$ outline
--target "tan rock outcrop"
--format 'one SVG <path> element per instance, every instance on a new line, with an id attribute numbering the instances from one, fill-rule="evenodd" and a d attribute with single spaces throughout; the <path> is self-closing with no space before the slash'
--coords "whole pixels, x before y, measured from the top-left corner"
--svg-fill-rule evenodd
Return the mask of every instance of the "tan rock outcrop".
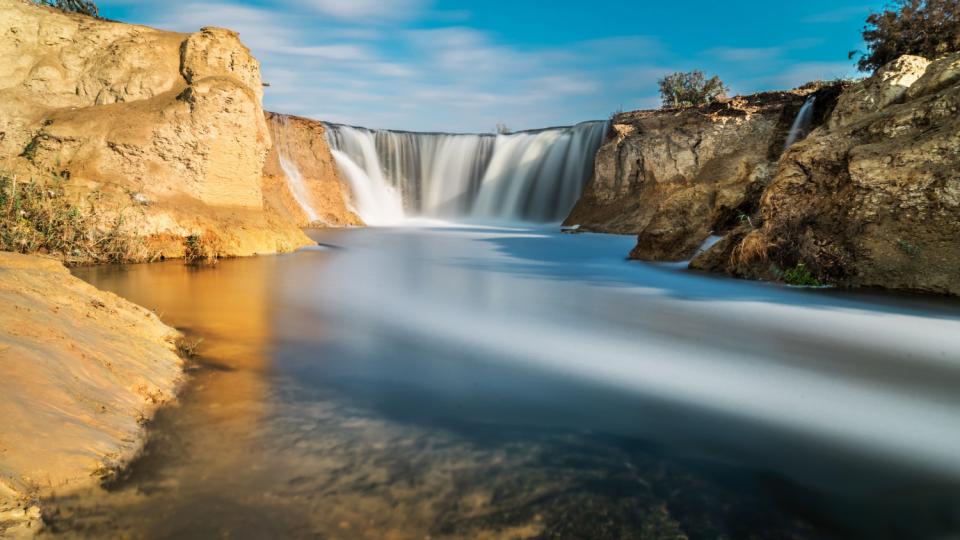
<path id="1" fill-rule="evenodd" d="M 305 118 L 268 112 L 266 118 L 274 142 L 264 167 L 265 194 L 269 203 L 283 209 L 286 214 L 294 217 L 300 226 L 359 226 L 364 224 L 349 206 L 350 190 L 341 178 L 326 140 L 324 124 L 318 121 Z"/>
<path id="2" fill-rule="evenodd" d="M 840 103 L 849 103 L 892 80 L 916 80 L 899 98 L 872 112 L 866 107 L 860 115 L 831 119 L 829 127 L 816 130 L 808 138 L 794 146 L 781 158 L 776 176 L 763 195 L 760 208 L 762 227 L 742 235 L 744 239 L 715 246 L 716 250 L 728 249 L 725 257 L 714 253 L 699 266 L 751 277 L 765 277 L 801 263 L 822 281 L 848 286 L 863 286 L 960 295 L 960 113 L 960 53 L 933 62 L 919 78 L 913 60 L 897 61 L 847 91 Z"/>
<path id="3" fill-rule="evenodd" d="M 638 243 L 630 257 L 649 260 L 682 260 L 690 257 L 711 233 L 733 227 L 738 216 L 751 213 L 762 190 L 773 176 L 776 161 L 783 149 L 791 123 L 808 95 L 816 88 L 801 91 L 769 93 L 741 97 L 697 108 L 623 113 L 613 117 L 608 139 L 598 151 L 593 177 L 565 223 L 591 231 L 638 234 Z M 819 101 L 817 114 L 822 117 L 831 100 L 825 99 Z M 820 91 L 828 94 L 837 91 L 829 87 Z"/>
<path id="4" fill-rule="evenodd" d="M 151 255 L 178 256 L 183 252 L 183 238 L 194 233 L 207 237 L 222 255 L 243 255 L 290 250 L 310 242 L 282 210 L 264 203 L 262 170 L 271 142 L 261 105 L 262 89 L 258 64 L 233 31 L 209 27 L 188 35 L 66 14 L 14 0 L 0 0 L 0 54 L 4 60 L 0 79 L 0 167 L 25 175 L 43 176 L 52 172 L 70 176 L 72 189 L 88 193 L 96 189 L 114 212 L 123 213 L 131 229 L 150 238 Z"/>
<path id="5" fill-rule="evenodd" d="M 131 458 L 139 449 L 142 424 L 160 404 L 172 397 L 181 373 L 182 361 L 174 351 L 178 333 L 160 322 L 154 314 L 112 294 L 98 290 L 70 274 L 61 263 L 51 259 L 0 252 L 0 359 L 0 538 L 37 530 L 39 514 L 34 504 L 36 495 L 96 481 L 95 472 L 106 471 Z"/>
<path id="6" fill-rule="evenodd" d="M 905 55 L 878 70 L 875 75 L 860 83 L 852 86 L 842 93 L 833 112 L 828 120 L 829 128 L 835 129 L 855 121 L 864 116 L 880 110 L 889 105 L 902 100 L 911 86 L 925 73 L 930 62 L 925 58 L 909 55 Z"/>

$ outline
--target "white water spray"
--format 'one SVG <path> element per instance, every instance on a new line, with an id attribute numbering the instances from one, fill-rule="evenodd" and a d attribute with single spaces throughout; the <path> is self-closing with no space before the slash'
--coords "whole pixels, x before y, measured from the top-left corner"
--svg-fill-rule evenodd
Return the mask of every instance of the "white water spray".
<path id="1" fill-rule="evenodd" d="M 796 142 L 806 137 L 809 133 L 813 118 L 814 108 L 816 97 L 811 95 L 805 102 L 801 108 L 790 129 L 784 148 L 785 150 L 791 146 Z"/>
<path id="2" fill-rule="evenodd" d="M 396 201 L 401 205 L 400 215 L 419 215 L 431 217 L 549 222 L 562 220 L 574 205 L 593 168 L 594 156 L 607 129 L 604 122 L 585 122 L 575 126 L 497 135 L 418 133 L 375 130 L 338 125 L 327 125 L 327 137 L 341 171 L 350 181 L 361 217 L 367 222 L 395 222 L 396 209 L 393 202 L 386 205 L 371 204 L 361 209 L 360 198 Z"/>
<path id="3" fill-rule="evenodd" d="M 288 188 L 295 200 L 307 216 L 310 222 L 319 221 L 319 215 L 310 203 L 309 190 L 297 165 L 290 152 L 290 145 L 287 135 L 289 129 L 287 116 L 279 115 L 280 121 L 280 128 L 274 130 L 274 142 L 277 146 L 278 157 L 280 166 L 285 175 Z"/>

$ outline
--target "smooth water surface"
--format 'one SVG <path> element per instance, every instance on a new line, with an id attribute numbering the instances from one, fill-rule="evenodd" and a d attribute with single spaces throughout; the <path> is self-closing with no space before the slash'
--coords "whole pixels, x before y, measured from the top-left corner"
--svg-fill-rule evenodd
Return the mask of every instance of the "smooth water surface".
<path id="1" fill-rule="evenodd" d="M 397 228 L 315 232 L 320 246 L 285 256 L 227 260 L 211 268 L 190 268 L 179 262 L 76 270 L 80 277 L 155 310 L 169 323 L 204 339 L 200 360 L 179 403 L 163 410 L 152 425 L 145 455 L 109 490 L 62 496 L 53 502 L 50 530 L 70 536 L 154 538 L 847 538 L 952 538 L 960 533 L 960 304 L 949 302 L 794 289 L 696 274 L 671 267 L 624 261 L 633 238 L 596 235 L 563 235 L 536 229 Z"/>

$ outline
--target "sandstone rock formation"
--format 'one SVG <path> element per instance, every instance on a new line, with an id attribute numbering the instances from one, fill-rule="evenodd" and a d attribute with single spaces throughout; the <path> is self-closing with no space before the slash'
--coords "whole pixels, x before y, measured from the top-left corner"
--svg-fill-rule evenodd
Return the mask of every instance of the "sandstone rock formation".
<path id="1" fill-rule="evenodd" d="M 960 289 L 960 103 L 960 53 L 929 63 L 905 57 L 879 70 L 877 74 L 846 91 L 829 123 L 789 150 L 780 161 L 777 174 L 763 196 L 760 207 L 761 226 L 739 231 L 737 236 L 718 245 L 693 265 L 750 277 L 776 277 L 780 271 L 802 264 L 821 281 L 848 286 L 864 286 L 959 295 Z"/>
<path id="2" fill-rule="evenodd" d="M 816 91 L 825 98 L 819 99 L 815 116 L 821 120 L 839 89 L 835 87 L 743 96 L 701 107 L 680 110 L 640 111 L 618 114 L 611 120 L 611 133 L 597 154 L 594 176 L 565 223 L 591 231 L 638 234 L 638 243 L 630 257 L 648 260 L 683 260 L 689 258 L 709 235 L 733 227 L 739 217 L 752 213 L 760 194 L 774 174 L 776 162 L 783 149 L 791 123 L 809 94 Z"/>
<path id="3" fill-rule="evenodd" d="M 847 89 L 839 98 L 835 109 L 828 120 L 831 130 L 856 121 L 864 116 L 880 110 L 889 105 L 902 99 L 908 90 L 925 72 L 930 62 L 922 57 L 905 55 L 877 71 L 875 75 L 866 80 Z"/>
<path id="4" fill-rule="evenodd" d="M 138 450 L 142 423 L 159 405 L 172 397 L 181 372 L 181 360 L 175 352 L 176 331 L 161 323 L 154 314 L 112 294 L 103 292 L 72 276 L 58 261 L 32 256 L 0 253 L 0 361 L 0 538 L 37 529 L 39 516 L 34 497 L 43 492 L 95 481 L 94 473 L 109 469 L 131 458 Z"/>
<path id="5" fill-rule="evenodd" d="M 82 194 L 97 190 L 115 213 L 122 213 L 131 229 L 150 238 L 150 255 L 178 256 L 183 253 L 183 237 L 201 234 L 223 255 L 243 255 L 290 250 L 310 242 L 282 210 L 264 203 L 262 170 L 272 142 L 261 106 L 262 88 L 258 64 L 232 31 L 209 27 L 188 35 L 62 13 L 16 0 L 0 0 L 0 117 L 0 166 L 24 176 L 69 175 L 72 187 Z"/>
<path id="6" fill-rule="evenodd" d="M 264 167 L 264 189 L 268 202 L 293 217 L 300 226 L 363 226 L 362 220 L 348 207 L 350 189 L 342 180 L 325 137 L 325 127 L 321 122 L 305 118 L 268 112 L 265 116 L 274 142 Z"/>

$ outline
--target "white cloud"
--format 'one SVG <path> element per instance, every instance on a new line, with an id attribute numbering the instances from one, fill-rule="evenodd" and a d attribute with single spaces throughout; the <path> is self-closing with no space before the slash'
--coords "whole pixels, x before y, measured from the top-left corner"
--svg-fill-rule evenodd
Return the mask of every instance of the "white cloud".
<path id="1" fill-rule="evenodd" d="M 470 12 L 434 10 L 429 0 L 282 0 L 282 7 L 268 9 L 239 4 L 240 0 L 168 0 L 162 8 L 146 3 L 137 3 L 142 22 L 178 31 L 194 31 L 207 24 L 235 29 L 261 62 L 266 83 L 265 105 L 268 109 L 349 124 L 400 129 L 450 131 L 491 131 L 498 122 L 505 122 L 516 130 L 605 118 L 615 109 L 651 108 L 658 105 L 656 81 L 666 73 L 697 68 L 716 71 L 732 86 L 750 91 L 794 86 L 815 78 L 833 77 L 851 72 L 849 63 L 790 63 L 789 54 L 812 44 L 813 40 L 788 42 L 775 47 L 719 47 L 679 58 L 655 37 L 626 35 L 546 45 L 509 43 L 496 34 L 464 25 Z"/>
<path id="2" fill-rule="evenodd" d="M 783 54 L 784 50 L 782 47 L 748 48 L 716 47 L 705 52 L 708 54 L 726 62 L 756 62 L 760 61 L 765 62 L 776 59 Z"/>
<path id="3" fill-rule="evenodd" d="M 343 20 L 362 21 L 391 20 L 410 20 L 418 17 L 426 7 L 426 0 L 299 0 L 299 3 L 309 7 L 323 14 Z"/>
<path id="4" fill-rule="evenodd" d="M 300 46 L 280 45 L 274 45 L 263 48 L 269 51 L 287 55 L 298 56 L 307 56 L 320 59 L 342 61 L 356 62 L 372 60 L 375 56 L 373 52 L 364 47 L 353 44 L 333 44 L 329 45 Z"/>

